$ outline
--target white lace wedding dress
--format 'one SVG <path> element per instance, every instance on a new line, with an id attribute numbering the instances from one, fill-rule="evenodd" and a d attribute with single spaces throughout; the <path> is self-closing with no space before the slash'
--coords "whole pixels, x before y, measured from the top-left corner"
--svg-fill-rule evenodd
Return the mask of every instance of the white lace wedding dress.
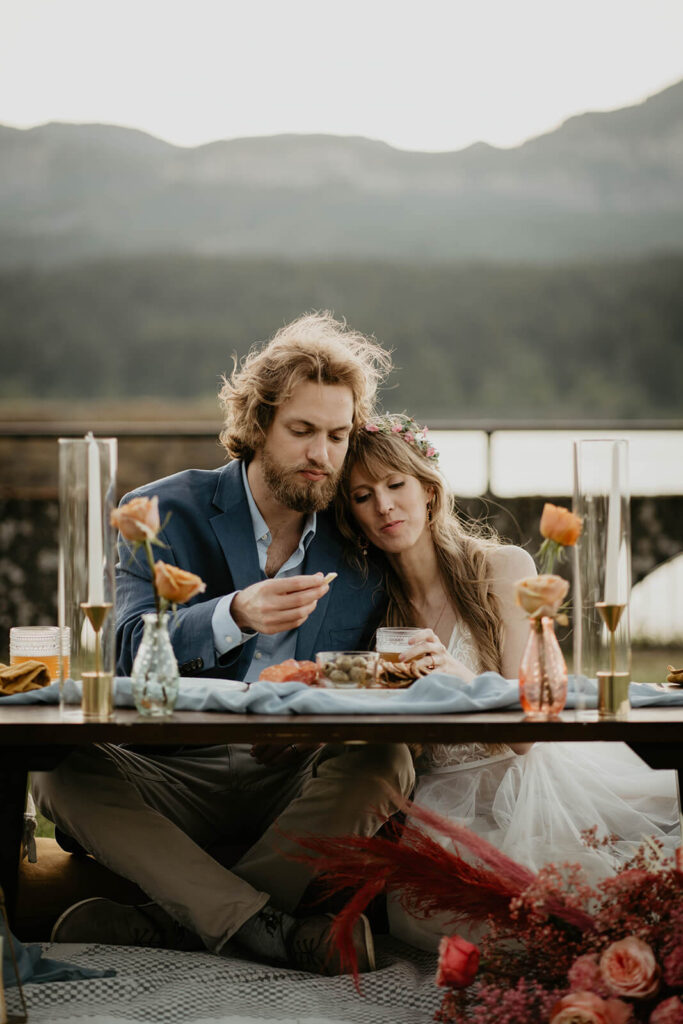
<path id="1" fill-rule="evenodd" d="M 627 858 L 644 836 L 654 835 L 662 841 L 669 855 L 680 842 L 680 833 L 675 772 L 650 769 L 623 743 L 536 743 L 527 754 L 517 755 L 506 744 L 477 744 L 430 745 L 415 759 L 418 776 L 414 802 L 470 828 L 513 859 L 536 871 L 546 863 L 581 863 L 590 882 L 610 874 L 619 862 Z M 442 934 L 467 933 L 468 929 L 441 917 L 419 919 L 406 912 L 393 892 L 388 899 L 389 929 L 394 936 L 422 949 L 435 950 Z M 470 633 L 463 625 L 456 625 L 449 644 L 449 652 L 474 672 L 480 671 L 476 649 Z M 581 831 L 597 824 L 599 836 L 615 833 L 620 839 L 610 851 L 586 849 L 581 840 Z M 476 940 L 479 929 L 469 929 L 470 936 Z M 432 833 L 446 847 L 450 841 Z"/>

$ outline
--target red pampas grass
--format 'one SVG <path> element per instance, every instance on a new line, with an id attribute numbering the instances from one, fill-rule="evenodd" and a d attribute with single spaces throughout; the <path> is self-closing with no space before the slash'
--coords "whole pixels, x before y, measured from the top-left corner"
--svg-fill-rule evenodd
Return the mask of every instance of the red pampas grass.
<path id="1" fill-rule="evenodd" d="M 396 891 L 403 905 L 415 916 L 427 918 L 437 913 L 449 915 L 455 927 L 460 920 L 481 921 L 491 917 L 504 923 L 511 922 L 511 902 L 538 880 L 534 873 L 506 856 L 468 829 L 409 802 L 405 802 L 405 809 L 413 819 L 453 841 L 456 850 L 446 849 L 424 830 L 409 823 L 388 838 L 354 836 L 336 837 L 292 836 L 308 853 L 296 858 L 314 863 L 320 885 L 326 896 L 351 888 L 357 891 L 336 918 L 332 934 L 342 959 L 351 969 L 357 982 L 356 962 L 351 935 L 354 923 L 376 895 L 386 888 Z M 583 931 L 593 930 L 593 919 L 578 908 L 566 905 L 560 897 L 549 896 L 544 908 L 546 912 Z"/>

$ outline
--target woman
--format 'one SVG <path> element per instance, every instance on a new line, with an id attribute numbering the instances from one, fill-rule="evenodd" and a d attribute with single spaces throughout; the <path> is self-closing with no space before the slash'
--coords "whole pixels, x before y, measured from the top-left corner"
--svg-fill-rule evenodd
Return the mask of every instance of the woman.
<path id="1" fill-rule="evenodd" d="M 348 458 L 336 502 L 340 528 L 361 559 L 369 543 L 384 553 L 386 561 L 387 625 L 423 627 L 413 640 L 411 653 L 401 658 L 420 658 L 427 669 L 455 677 L 453 686 L 467 685 L 480 672 L 490 670 L 515 679 L 530 627 L 514 599 L 515 582 L 536 572 L 532 558 L 518 547 L 503 544 L 463 525 L 453 510 L 438 468 L 438 454 L 416 422 L 403 414 L 388 414 L 366 424 Z M 656 835 L 673 846 L 677 841 L 677 813 L 674 773 L 649 770 L 624 744 L 558 744 L 522 745 L 462 744 L 426 746 L 416 757 L 418 779 L 414 801 L 473 829 L 515 860 L 535 870 L 549 862 L 580 862 L 592 878 L 607 875 L 644 835 Z M 435 949 L 448 923 L 437 918 L 418 920 L 406 912 L 395 897 L 389 897 L 389 917 L 392 934 L 422 948 Z M 581 831 L 597 825 L 599 835 L 615 833 L 623 838 L 611 851 L 587 849 L 581 841 Z"/>

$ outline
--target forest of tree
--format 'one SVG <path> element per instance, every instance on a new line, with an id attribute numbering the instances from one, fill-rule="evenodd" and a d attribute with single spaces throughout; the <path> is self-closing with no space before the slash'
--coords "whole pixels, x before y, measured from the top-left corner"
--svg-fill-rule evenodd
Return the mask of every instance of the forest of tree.
<path id="1" fill-rule="evenodd" d="M 221 374 L 231 369 L 233 352 L 241 356 L 254 344 L 267 339 L 282 324 L 309 309 L 328 309 L 393 350 L 396 369 L 391 382 L 400 389 L 383 397 L 387 406 L 406 408 L 429 421 L 481 418 L 546 419 L 581 417 L 639 419 L 678 417 L 683 369 L 683 255 L 674 253 L 650 258 L 551 265 L 460 263 L 425 266 L 362 261 L 296 262 L 179 256 L 111 259 L 45 270 L 19 269 L 0 273 L 0 398 L 22 400 L 123 398 L 141 396 L 193 399 L 215 395 Z"/>

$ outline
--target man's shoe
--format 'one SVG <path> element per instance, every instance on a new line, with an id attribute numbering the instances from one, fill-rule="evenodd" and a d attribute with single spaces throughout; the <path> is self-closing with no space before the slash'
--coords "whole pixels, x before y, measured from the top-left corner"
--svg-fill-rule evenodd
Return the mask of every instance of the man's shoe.
<path id="1" fill-rule="evenodd" d="M 159 906 L 152 902 L 142 905 L 130 906 L 117 903 L 108 899 L 95 897 L 81 901 L 71 906 L 59 917 L 52 930 L 51 942 L 80 943 L 88 942 L 112 945 L 154 947 L 189 951 L 204 949 L 203 944 L 198 936 L 178 923 Z"/>
<path id="2" fill-rule="evenodd" d="M 305 918 L 298 922 L 288 938 L 287 947 L 289 962 L 301 970 L 331 976 L 350 972 L 350 967 L 341 964 L 339 952 L 332 943 L 330 937 L 333 914 Z M 352 936 L 359 972 L 364 973 L 375 969 L 375 960 L 374 947 L 371 929 L 366 917 L 362 914 L 354 926 Z"/>

